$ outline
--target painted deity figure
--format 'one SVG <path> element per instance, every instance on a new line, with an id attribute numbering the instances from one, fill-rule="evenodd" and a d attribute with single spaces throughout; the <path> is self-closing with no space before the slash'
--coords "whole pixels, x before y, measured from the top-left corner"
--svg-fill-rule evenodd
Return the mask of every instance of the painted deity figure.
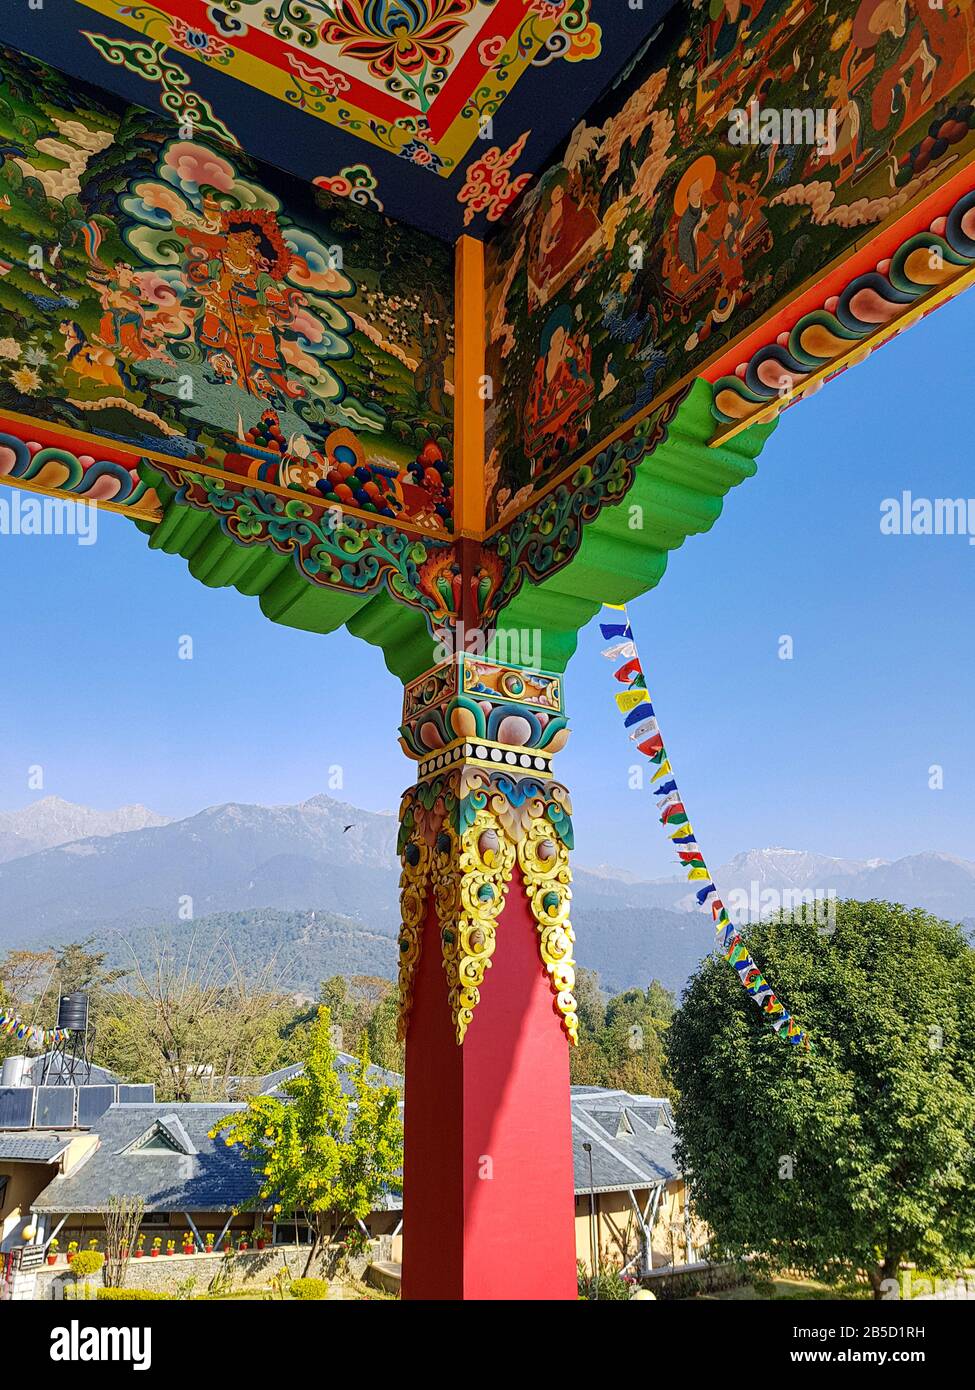
<path id="1" fill-rule="evenodd" d="M 96 262 L 97 269 L 91 271 L 88 278 L 98 297 L 102 311 L 98 334 L 99 341 L 108 347 L 119 350 L 128 360 L 140 361 L 148 358 L 152 352 L 143 339 L 143 312 L 135 270 L 123 260 L 117 260 L 110 271 Z"/>
<path id="2" fill-rule="evenodd" d="M 208 225 L 218 224 L 214 232 L 188 227 L 176 227 L 188 246 L 187 276 L 199 299 L 194 328 L 198 344 L 205 354 L 211 379 L 233 384 L 268 401 L 303 395 L 305 390 L 289 381 L 280 338 L 304 300 L 300 292 L 282 284 L 293 260 L 272 212 L 261 209 L 221 212 L 218 218 L 208 203 Z"/>
<path id="3" fill-rule="evenodd" d="M 88 381 L 103 387 L 113 388 L 120 392 L 133 384 L 124 367 L 107 347 L 91 343 L 81 325 L 74 320 L 64 320 L 58 326 L 64 342 L 64 349 L 56 355 L 65 359 L 65 371 L 73 374 L 81 381 Z"/>
<path id="4" fill-rule="evenodd" d="M 707 293 L 703 315 L 684 347 L 691 350 L 708 337 L 716 325 L 727 322 L 735 310 L 748 304 L 753 296 L 744 267 L 763 225 L 765 200 L 760 172 L 749 179 L 743 177 L 739 161 L 727 172 L 719 170 L 712 155 L 701 156 L 685 172 L 675 191 L 673 214 L 665 242 L 663 274 L 673 299 L 686 322 L 690 315 L 690 306 Z"/>
<path id="5" fill-rule="evenodd" d="M 539 304 L 545 304 L 585 260 L 592 245 L 602 237 L 600 220 L 573 188 L 571 175 L 563 171 L 546 194 L 547 204 L 538 236 L 538 243 L 529 265 L 529 278 L 534 300 Z"/>
<path id="6" fill-rule="evenodd" d="M 708 0 L 708 24 L 705 36 L 710 57 L 715 60 L 723 60 L 752 36 L 757 28 L 768 24 L 775 11 L 781 7 L 783 0 Z"/>
<path id="7" fill-rule="evenodd" d="M 743 280 L 747 240 L 761 223 L 765 199 L 756 175 L 750 180 L 742 178 L 740 162 L 726 173 L 719 170 L 713 157 L 705 154 L 696 160 L 684 174 L 675 190 L 673 212 L 664 258 L 664 271 L 673 293 L 685 296 L 706 273 L 716 270 L 721 280 L 733 288 Z"/>
<path id="8" fill-rule="evenodd" d="M 571 451 L 588 433 L 589 414 L 595 397 L 595 387 L 591 372 L 591 350 L 588 334 L 577 338 L 572 332 L 573 323 L 569 306 L 560 306 L 551 314 L 542 334 L 539 355 L 533 375 L 525 415 L 527 449 L 532 461 L 532 477 L 539 476 L 546 464 Z"/>
<path id="9" fill-rule="evenodd" d="M 825 165 L 834 167 L 836 185 L 861 177 L 882 160 L 890 158 L 894 140 L 958 81 L 969 66 L 964 58 L 970 21 L 956 5 L 951 12 L 930 6 L 926 0 L 910 7 L 907 0 L 860 0 L 851 18 L 849 41 L 825 87 L 825 95 L 837 115 L 837 137 L 832 150 L 810 150 L 803 176 L 811 177 Z M 880 54 L 886 54 L 886 67 L 879 66 Z"/>

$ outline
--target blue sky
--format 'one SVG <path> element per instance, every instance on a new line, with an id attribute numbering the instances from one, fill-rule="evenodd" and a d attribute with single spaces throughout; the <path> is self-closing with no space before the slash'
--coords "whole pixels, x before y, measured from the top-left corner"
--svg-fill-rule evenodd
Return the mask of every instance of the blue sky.
<path id="1" fill-rule="evenodd" d="M 908 489 L 917 497 L 973 497 L 971 343 L 975 298 L 963 296 L 787 414 L 760 457 L 758 475 L 731 493 L 714 528 L 673 555 L 662 584 L 629 609 L 660 721 L 699 839 L 714 866 L 744 848 L 780 845 L 857 858 L 891 858 L 931 848 L 975 859 L 975 747 L 972 740 L 975 547 L 959 536 L 885 536 L 880 533 L 881 501 Z M 15 809 L 49 792 L 102 809 L 137 800 L 174 817 L 223 801 L 291 802 L 327 789 L 330 766 L 343 768 L 342 799 L 373 809 L 394 809 L 411 771 L 396 742 L 401 690 L 376 651 L 341 632 L 324 638 L 276 626 L 264 619 L 255 600 L 194 582 L 181 559 L 152 552 L 132 523 L 103 513 L 96 544 L 85 547 L 68 538 L 0 536 L 5 659 L 0 694 L 0 809 Z M 556 765 L 574 795 L 579 864 L 612 863 L 651 877 L 672 872 L 668 846 L 652 814 L 650 794 L 626 786 L 631 753 L 612 700 L 615 685 L 596 625 L 589 626 L 567 673 L 567 698 L 575 734 Z M 43 767 L 43 791 L 28 789 L 28 768 Z M 929 790 L 929 767 L 943 767 L 943 790 Z M 182 635 L 193 637 L 193 660 L 177 658 Z M 779 638 L 793 638 L 793 660 L 779 660 Z"/>

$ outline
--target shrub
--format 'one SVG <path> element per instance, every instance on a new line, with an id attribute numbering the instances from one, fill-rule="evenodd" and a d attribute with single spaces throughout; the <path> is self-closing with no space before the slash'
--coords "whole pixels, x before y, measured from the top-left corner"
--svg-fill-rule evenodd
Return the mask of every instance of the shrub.
<path id="1" fill-rule="evenodd" d="M 291 1297 L 300 1300 L 321 1300 L 327 1298 L 328 1282 L 321 1278 L 307 1277 L 292 1280 L 289 1289 Z"/>
<path id="2" fill-rule="evenodd" d="M 578 1261 L 578 1295 L 584 1299 L 606 1301 L 623 1301 L 631 1298 L 636 1282 L 631 1278 L 623 1276 L 620 1270 L 601 1267 L 596 1276 L 590 1275 L 582 1263 Z"/>
<path id="3" fill-rule="evenodd" d="M 93 1250 L 79 1251 L 74 1257 L 71 1263 L 70 1271 L 73 1277 L 77 1279 L 88 1278 L 100 1271 L 104 1263 L 104 1255 L 100 1252 Z"/>
<path id="4" fill-rule="evenodd" d="M 96 1295 L 98 1300 L 111 1301 L 140 1301 L 157 1300 L 170 1301 L 170 1294 L 146 1289 L 107 1288 L 98 1288 Z"/>

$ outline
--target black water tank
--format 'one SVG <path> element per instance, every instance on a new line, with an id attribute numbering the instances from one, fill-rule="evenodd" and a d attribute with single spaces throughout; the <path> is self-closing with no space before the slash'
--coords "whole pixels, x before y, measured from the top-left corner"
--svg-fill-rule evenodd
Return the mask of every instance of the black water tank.
<path id="1" fill-rule="evenodd" d="M 88 995 L 83 992 L 77 992 L 61 997 L 59 1005 L 57 1027 L 76 1032 L 86 1032 L 88 1022 Z"/>

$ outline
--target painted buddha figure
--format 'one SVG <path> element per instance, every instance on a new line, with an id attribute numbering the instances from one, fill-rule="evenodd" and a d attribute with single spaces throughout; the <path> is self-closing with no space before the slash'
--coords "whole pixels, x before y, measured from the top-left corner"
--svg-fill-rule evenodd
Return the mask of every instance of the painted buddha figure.
<path id="1" fill-rule="evenodd" d="M 588 432 L 588 414 L 594 399 L 595 391 L 591 370 L 591 351 L 587 335 L 574 337 L 571 310 L 564 304 L 551 314 L 543 331 L 525 413 L 526 440 L 532 460 L 532 477 L 537 476 L 547 463 L 568 452 Z"/>

